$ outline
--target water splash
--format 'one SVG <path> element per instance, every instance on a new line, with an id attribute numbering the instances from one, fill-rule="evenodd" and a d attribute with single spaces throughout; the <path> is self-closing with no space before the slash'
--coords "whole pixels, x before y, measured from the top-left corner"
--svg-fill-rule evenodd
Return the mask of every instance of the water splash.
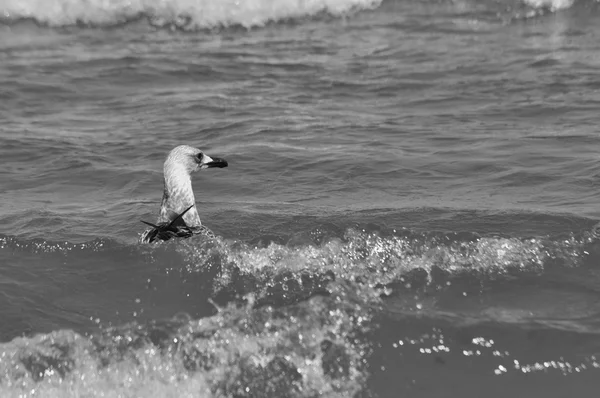
<path id="1" fill-rule="evenodd" d="M 425 272 L 430 283 L 435 273 L 455 277 L 466 274 L 494 277 L 521 272 L 540 273 L 549 263 L 566 267 L 577 266 L 587 254 L 586 247 L 596 241 L 594 233 L 572 234 L 559 239 L 547 238 L 524 238 L 485 236 L 469 233 L 415 233 L 404 231 L 389 235 L 350 228 L 340 237 L 333 237 L 323 240 L 319 238 L 312 243 L 293 246 L 273 242 L 262 246 L 255 246 L 242 242 L 219 239 L 201 242 L 191 240 L 164 247 L 177 251 L 182 258 L 188 273 L 201 272 L 211 269 L 216 270 L 214 284 L 215 292 L 235 284 L 237 292 L 243 285 L 236 285 L 236 280 L 244 279 L 246 288 L 251 284 L 262 289 L 263 293 L 276 282 L 296 280 L 299 286 L 306 282 L 308 276 L 320 276 L 322 280 L 333 279 L 342 279 L 366 285 L 370 288 L 402 281 L 417 271 Z"/>

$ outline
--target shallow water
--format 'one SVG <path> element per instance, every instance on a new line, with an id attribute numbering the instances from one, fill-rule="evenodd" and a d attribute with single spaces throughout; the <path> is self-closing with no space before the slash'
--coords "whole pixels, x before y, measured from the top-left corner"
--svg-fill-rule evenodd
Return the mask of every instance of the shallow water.
<path id="1" fill-rule="evenodd" d="M 476 397 L 589 395 L 599 387 L 600 275 L 598 230 L 598 135 L 600 96 L 600 19 L 597 2 L 379 1 L 344 0 L 296 1 L 55 1 L 48 2 L 0 0 L 0 189 L 0 396 L 245 396 Z M 136 243 L 146 220 L 155 220 L 162 192 L 162 163 L 169 150 L 182 143 L 228 160 L 229 168 L 204 170 L 192 177 L 202 221 L 218 235 L 216 239 L 195 238 L 149 246 Z"/>

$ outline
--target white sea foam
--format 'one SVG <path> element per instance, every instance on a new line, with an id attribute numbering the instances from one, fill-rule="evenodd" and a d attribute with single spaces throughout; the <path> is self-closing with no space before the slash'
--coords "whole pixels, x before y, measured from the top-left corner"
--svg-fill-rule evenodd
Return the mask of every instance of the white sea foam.
<path id="1" fill-rule="evenodd" d="M 110 26 L 141 17 L 147 17 L 152 24 L 160 26 L 170 25 L 186 29 L 202 29 L 218 27 L 237 26 L 249 27 L 261 26 L 267 23 L 292 18 L 303 18 L 325 13 L 335 16 L 341 16 L 360 10 L 376 8 L 383 0 L 0 0 L 0 17 L 5 20 L 12 21 L 27 19 L 52 26 L 65 26 L 77 24 Z"/>
<path id="2" fill-rule="evenodd" d="M 554 12 L 555 11 L 570 8 L 574 4 L 575 0 L 524 0 L 525 4 L 531 7 L 539 9 L 540 8 L 545 8 L 549 9 Z"/>

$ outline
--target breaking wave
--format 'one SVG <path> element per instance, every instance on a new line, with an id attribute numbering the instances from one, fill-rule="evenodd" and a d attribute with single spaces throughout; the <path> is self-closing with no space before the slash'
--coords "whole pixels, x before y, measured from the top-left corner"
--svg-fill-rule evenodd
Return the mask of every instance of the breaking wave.
<path id="1" fill-rule="evenodd" d="M 108 0 L 3 0 L 0 4 L 0 15 L 5 22 L 13 22 L 28 19 L 40 24 L 56 27 L 77 25 L 92 26 L 114 26 L 142 18 L 147 18 L 152 25 L 158 27 L 171 27 L 186 30 L 208 29 L 235 26 L 241 26 L 247 28 L 263 26 L 268 23 L 291 19 L 299 19 L 313 17 L 323 13 L 336 17 L 347 15 L 354 12 L 378 7 L 382 0 L 250 0 L 246 1 L 228 0 Z"/>
<path id="2" fill-rule="evenodd" d="M 363 389 L 370 373 L 368 360 L 373 348 L 368 336 L 376 329 L 386 298 L 406 293 L 413 298 L 425 289 L 435 292 L 451 289 L 465 275 L 480 281 L 539 274 L 547 267 L 584 267 L 588 256 L 598 257 L 597 230 L 555 238 L 526 238 L 483 236 L 472 233 L 422 233 L 349 228 L 340 234 L 333 229 L 317 228 L 294 236 L 285 244 L 264 238 L 251 242 L 196 238 L 154 246 L 125 246 L 112 241 L 98 241 L 82 244 L 25 241 L 10 237 L 0 238 L 0 252 L 62 255 L 61 262 L 81 262 L 93 256 L 121 254 L 141 258 L 147 266 L 163 266 L 164 274 L 177 273 L 184 276 L 181 283 L 194 279 L 204 281 L 208 299 L 216 309 L 214 315 L 195 319 L 183 312 L 167 320 L 156 319 L 100 328 L 98 332 L 84 334 L 68 330 L 17 338 L 0 346 L 0 391 L 2 396 L 164 396 L 290 396 L 353 396 Z"/>

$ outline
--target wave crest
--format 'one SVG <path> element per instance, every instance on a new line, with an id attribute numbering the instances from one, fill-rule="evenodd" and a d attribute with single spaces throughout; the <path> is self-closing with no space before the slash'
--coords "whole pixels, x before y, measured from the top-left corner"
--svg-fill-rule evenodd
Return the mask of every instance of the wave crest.
<path id="1" fill-rule="evenodd" d="M 324 13 L 334 16 L 342 16 L 356 11 L 375 8 L 381 4 L 381 0 L 250 0 L 244 1 L 232 0 L 60 0 L 5 0 L 0 11 L 0 15 L 4 22 L 14 22 L 25 19 L 33 20 L 38 23 L 54 27 L 78 25 L 93 26 L 114 26 L 130 21 L 146 17 L 153 26 L 162 27 L 171 27 L 186 30 L 208 29 L 235 26 L 242 26 L 246 28 L 263 26 L 268 23 L 289 19 L 311 17 Z"/>
<path id="2" fill-rule="evenodd" d="M 541 274 L 548 266 L 579 267 L 597 246 L 597 240 L 593 233 L 585 232 L 580 237 L 573 234 L 559 238 L 522 238 L 478 235 L 473 233 L 417 233 L 406 231 L 389 234 L 349 228 L 340 236 L 333 236 L 327 239 L 313 239 L 317 233 L 308 233 L 302 244 L 281 244 L 273 242 L 257 246 L 238 241 L 218 240 L 199 242 L 194 239 L 165 245 L 148 253 L 153 262 L 160 263 L 176 254 L 183 266 L 178 271 L 188 275 L 202 274 L 202 280 L 211 282 L 211 297 L 221 303 L 248 294 L 255 295 L 256 304 L 273 304 L 282 305 L 299 302 L 316 294 L 332 294 L 347 283 L 351 284 L 367 301 L 399 286 L 446 288 L 450 281 L 468 276 L 483 280 L 503 278 L 518 274 Z"/>

